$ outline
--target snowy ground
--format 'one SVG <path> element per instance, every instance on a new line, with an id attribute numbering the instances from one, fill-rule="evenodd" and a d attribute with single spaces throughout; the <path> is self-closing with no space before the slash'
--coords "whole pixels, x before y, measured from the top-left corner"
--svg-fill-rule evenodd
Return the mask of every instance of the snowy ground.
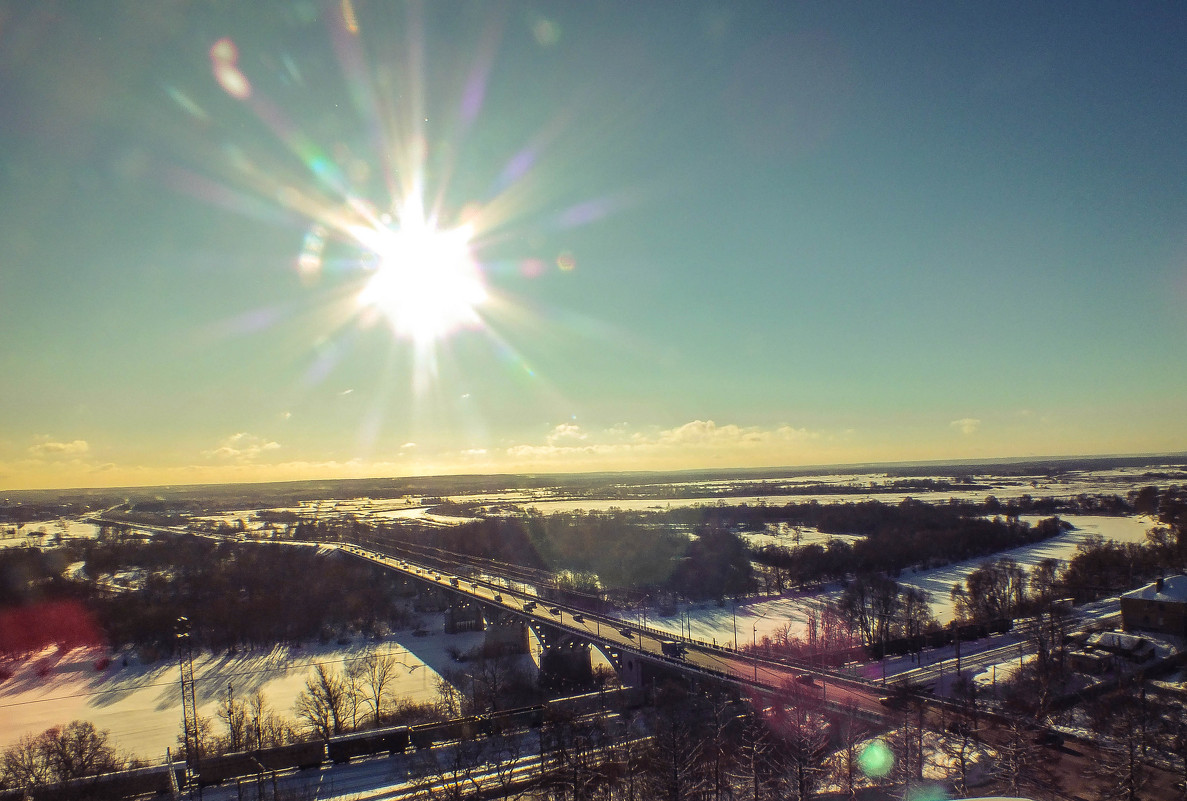
<path id="1" fill-rule="evenodd" d="M 807 611 L 840 592 L 840 587 L 834 586 L 824 592 L 806 596 L 789 595 L 743 599 L 735 603 L 728 600 L 723 608 L 711 603 L 681 605 L 674 616 L 662 617 L 655 608 L 623 617 L 655 628 L 709 642 L 734 644 L 735 637 L 738 645 L 759 641 L 790 622 L 793 634 L 803 635 Z M 1120 542 L 1144 542 L 1146 531 L 1156 523 L 1148 516 L 1124 517 L 1070 515 L 1061 517 L 1076 527 L 1067 533 L 1036 544 L 927 571 L 906 572 L 898 578 L 900 584 L 915 586 L 930 592 L 933 613 L 942 624 L 954 618 L 950 592 L 954 583 L 963 583 L 968 574 L 991 558 L 1010 557 L 1028 571 L 1044 559 L 1053 558 L 1069 561 L 1075 554 L 1077 546 L 1091 536 L 1097 535 Z"/>
<path id="2" fill-rule="evenodd" d="M 179 671 L 175 661 L 142 665 L 131 657 L 126 667 L 120 654 L 103 670 L 95 670 L 94 661 L 100 655 L 79 650 L 61 656 L 51 650 L 17 666 L 14 676 L 0 683 L 0 748 L 22 736 L 77 719 L 91 720 L 98 728 L 109 730 L 116 747 L 153 762 L 162 758 L 166 747 L 174 746 L 181 726 Z M 315 663 L 324 662 L 339 667 L 359 651 L 356 645 L 195 657 L 201 715 L 211 715 L 230 681 L 238 697 L 262 689 L 273 708 L 287 715 Z M 791 623 L 793 633 L 803 633 L 805 611 L 841 588 L 835 586 L 813 596 L 758 597 L 718 606 L 711 602 L 680 607 L 676 615 L 662 618 L 654 608 L 623 615 L 623 619 L 709 642 L 743 645 L 772 635 L 778 627 Z M 396 693 L 419 701 L 435 698 L 437 673 L 453 663 L 447 649 L 468 650 L 481 640 L 481 633 L 444 635 L 439 620 L 428 627 L 435 633 L 422 638 L 404 632 L 377 644 L 380 649 L 392 651 L 409 666 L 417 666 L 402 677 Z M 1144 517 L 1067 516 L 1076 529 L 1051 540 L 1005 553 L 1027 569 L 1045 558 L 1071 559 L 1078 544 L 1094 533 L 1118 541 L 1142 541 L 1154 521 Z M 905 575 L 898 580 L 932 592 L 934 612 L 942 622 L 951 618 L 952 610 L 948 595 L 953 583 L 960 582 L 986 558 Z"/>
<path id="3" fill-rule="evenodd" d="M 81 648 L 60 655 L 52 648 L 18 665 L 14 675 L 0 684 L 0 749 L 24 736 L 80 718 L 109 731 L 115 747 L 148 761 L 163 761 L 166 747 L 175 747 L 182 724 L 179 663 L 171 660 L 142 665 L 130 654 L 127 666 L 119 653 L 105 669 L 97 670 L 95 662 L 104 653 Z M 212 717 L 230 682 L 237 697 L 244 698 L 262 689 L 271 708 L 291 717 L 293 701 L 318 663 L 341 670 L 349 659 L 362 655 L 362 641 L 353 645 L 241 652 L 233 655 L 194 654 L 194 668 L 199 714 Z M 467 651 L 481 642 L 482 632 L 445 635 L 439 618 L 428 626 L 435 633 L 420 638 L 404 632 L 368 646 L 393 653 L 406 666 L 394 690 L 399 697 L 424 702 L 436 701 L 438 673 L 453 664 L 449 650 Z"/>
<path id="4" fill-rule="evenodd" d="M 1082 495 L 1124 494 L 1145 484 L 1166 482 L 1150 476 L 1153 470 L 1174 477 L 1182 475 L 1178 465 L 1148 466 L 1099 470 L 1070 470 L 1056 474 L 1014 475 L 994 475 L 989 468 L 971 477 L 980 490 L 862 492 L 873 485 L 882 486 L 908 477 L 884 473 L 749 477 L 744 483 L 763 482 L 786 487 L 844 486 L 853 492 L 837 493 L 734 496 L 712 494 L 728 492 L 739 484 L 737 479 L 678 482 L 662 485 L 635 485 L 624 479 L 620 489 L 645 495 L 671 489 L 695 495 L 703 490 L 704 496 L 675 498 L 572 498 L 565 487 L 508 490 L 495 492 L 450 495 L 444 500 L 464 504 L 480 504 L 493 514 L 509 508 L 534 509 L 546 514 L 554 512 L 663 509 L 702 505 L 728 504 L 777 505 L 815 501 L 826 504 L 875 500 L 885 503 L 897 503 L 907 498 L 943 503 L 951 498 L 979 502 L 991 494 L 1002 501 L 1022 496 L 1066 498 Z M 332 519 L 350 516 L 363 520 L 422 519 L 433 524 L 450 525 L 473 519 L 432 514 L 426 510 L 438 501 L 414 495 L 388 499 L 352 498 L 305 501 L 297 505 L 272 510 L 297 513 L 306 519 Z M 256 510 L 250 509 L 211 514 L 197 519 L 235 525 L 241 520 L 251 529 Z M 922 473 L 911 478 L 950 481 L 949 475 L 928 476 Z"/>
<path id="5" fill-rule="evenodd" d="M 48 544 L 54 537 L 59 536 L 66 538 L 93 539 L 99 535 L 99 525 L 82 520 L 63 518 L 49 520 L 30 522 L 19 524 L 0 524 L 0 548 Z"/>

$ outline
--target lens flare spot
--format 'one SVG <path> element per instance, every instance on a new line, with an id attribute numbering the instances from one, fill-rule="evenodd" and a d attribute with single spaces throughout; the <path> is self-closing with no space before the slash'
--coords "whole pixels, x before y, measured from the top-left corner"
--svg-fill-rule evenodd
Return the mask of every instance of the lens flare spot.
<path id="1" fill-rule="evenodd" d="M 225 37 L 216 41 L 211 47 L 209 53 L 212 62 L 233 65 L 237 62 L 238 54 L 237 47 L 230 38 Z"/>
<path id="2" fill-rule="evenodd" d="M 351 33 L 356 35 L 359 31 L 359 27 L 355 11 L 351 0 L 342 0 L 341 7 L 343 22 L 346 28 Z"/>
<path id="3" fill-rule="evenodd" d="M 560 270 L 564 272 L 572 272 L 576 267 L 576 260 L 572 253 L 566 251 L 561 253 L 557 259 L 557 265 Z"/>
<path id="4" fill-rule="evenodd" d="M 859 767 L 867 776 L 878 778 L 886 776 L 892 768 L 894 763 L 894 758 L 891 751 L 882 740 L 872 740 L 862 751 L 858 758 Z"/>
<path id="5" fill-rule="evenodd" d="M 211 47 L 209 52 L 214 77 L 221 87 L 231 96 L 243 100 L 251 95 L 251 87 L 249 81 L 237 66 L 238 52 L 237 48 L 230 38 L 225 37 L 216 41 Z"/>
<path id="6" fill-rule="evenodd" d="M 167 86 L 166 91 L 174 102 L 189 114 L 198 119 L 204 121 L 208 119 L 207 113 L 196 103 L 184 93 L 172 86 Z"/>
<path id="7" fill-rule="evenodd" d="M 310 283 L 317 277 L 322 265 L 322 256 L 325 245 L 326 229 L 319 224 L 315 224 L 306 235 L 304 239 L 301 252 L 297 262 L 299 274 L 303 283 Z"/>
<path id="8" fill-rule="evenodd" d="M 559 25 L 555 22 L 549 19 L 542 17 L 537 17 L 531 23 L 531 27 L 532 33 L 538 44 L 544 47 L 551 47 L 556 45 L 559 41 L 561 37 L 561 30 Z"/>

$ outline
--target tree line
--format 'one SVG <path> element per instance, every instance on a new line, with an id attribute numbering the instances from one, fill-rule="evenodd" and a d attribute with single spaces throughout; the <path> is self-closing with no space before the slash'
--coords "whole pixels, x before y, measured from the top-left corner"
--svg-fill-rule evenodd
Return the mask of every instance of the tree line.
<path id="1" fill-rule="evenodd" d="M 300 522 L 294 532 L 299 539 L 368 541 L 374 539 L 436 549 L 458 555 L 571 575 L 594 576 L 600 589 L 679 595 L 693 600 L 718 599 L 759 591 L 775 592 L 835 580 L 860 572 L 886 572 L 893 575 L 909 567 L 933 567 L 1043 540 L 1070 528 L 1055 517 L 1031 523 L 1013 516 L 986 516 L 983 504 L 931 504 L 909 499 L 896 504 L 868 501 L 842 504 L 790 503 L 783 506 L 719 505 L 657 510 L 572 511 L 545 515 L 534 510 L 514 515 L 493 515 L 450 527 L 431 526 L 405 521 L 376 524 L 356 520 Z M 834 536 L 825 544 L 749 546 L 744 535 L 781 525 L 811 527 Z"/>
<path id="2" fill-rule="evenodd" d="M 376 567 L 300 547 L 262 543 L 217 542 L 185 535 L 162 535 L 146 540 L 130 537 L 113 527 L 105 527 L 96 540 L 69 544 L 52 550 L 0 549 L 0 573 L 11 579 L 0 583 L 0 653 L 15 655 L 32 652 L 48 644 L 107 644 L 114 649 L 131 644 L 149 656 L 173 653 L 177 619 L 186 616 L 195 646 L 215 649 L 331 639 L 349 631 L 372 634 L 414 626 L 415 618 L 407 608 L 408 587 L 391 573 Z"/>

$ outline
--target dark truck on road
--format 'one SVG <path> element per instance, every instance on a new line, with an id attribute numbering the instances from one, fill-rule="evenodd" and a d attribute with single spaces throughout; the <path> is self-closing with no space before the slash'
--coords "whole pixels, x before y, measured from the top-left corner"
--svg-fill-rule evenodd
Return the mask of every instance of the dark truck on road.
<path id="1" fill-rule="evenodd" d="M 664 641 L 660 643 L 662 652 L 665 656 L 676 658 L 683 658 L 686 652 L 685 644 L 674 641 Z"/>

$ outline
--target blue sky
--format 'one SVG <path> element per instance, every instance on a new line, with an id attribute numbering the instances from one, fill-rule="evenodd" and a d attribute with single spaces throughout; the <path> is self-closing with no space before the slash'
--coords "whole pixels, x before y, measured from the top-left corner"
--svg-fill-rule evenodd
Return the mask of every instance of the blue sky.
<path id="1" fill-rule="evenodd" d="M 788 4 L 367 3 L 335 1 L 239 4 L 12 3 L 0 6 L 0 324 L 5 391 L 0 400 L 0 487 L 92 486 L 419 473 L 679 468 L 1174 451 L 1187 449 L 1187 389 L 1181 355 L 1187 334 L 1187 12 L 1175 4 L 1036 3 Z M 388 244 L 412 229 L 417 199 L 441 231 L 468 225 L 467 256 L 487 299 L 461 311 L 468 322 L 414 335 L 398 315 L 439 308 L 402 287 L 397 301 L 359 305 L 365 287 L 397 260 Z"/>

